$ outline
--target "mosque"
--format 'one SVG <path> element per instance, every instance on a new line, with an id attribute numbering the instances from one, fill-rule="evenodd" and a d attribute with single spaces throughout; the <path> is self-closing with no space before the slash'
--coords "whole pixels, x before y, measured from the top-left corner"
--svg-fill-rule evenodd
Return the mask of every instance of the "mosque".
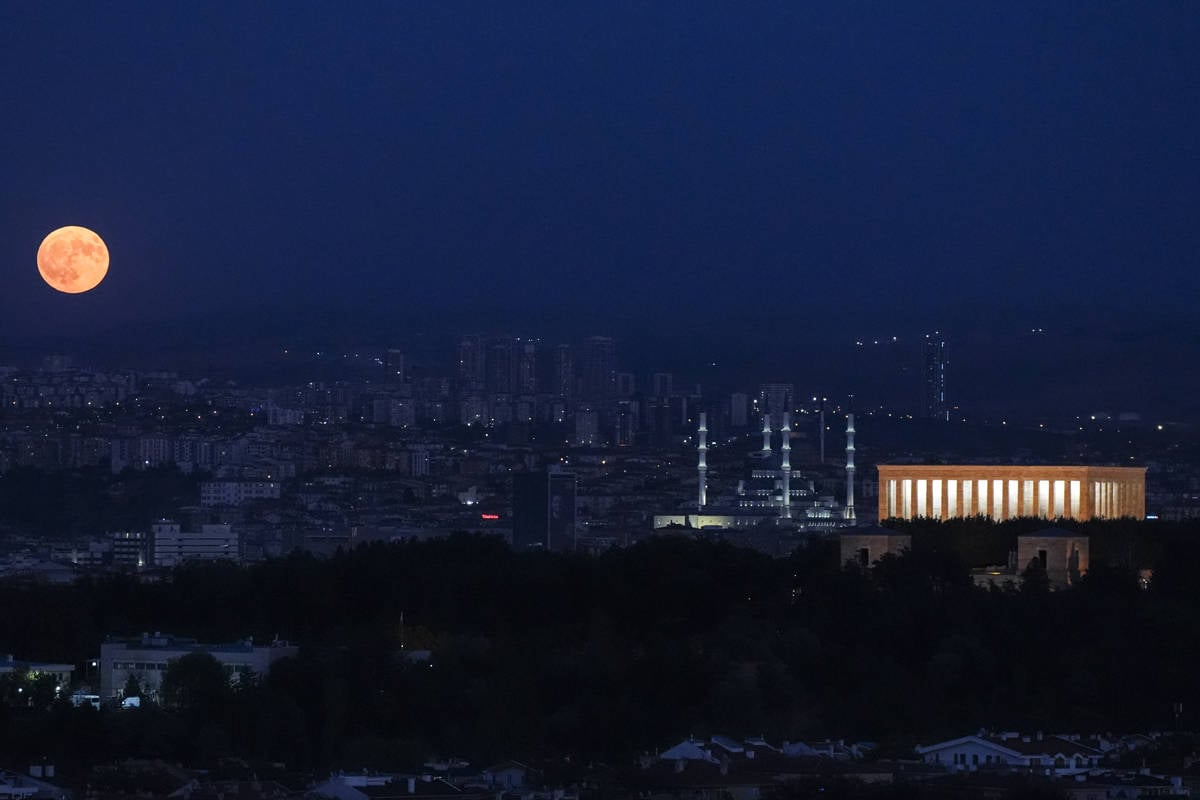
<path id="1" fill-rule="evenodd" d="M 778 432 L 772 429 L 772 415 L 763 414 L 762 448 L 746 455 L 742 477 L 732 495 L 711 502 L 708 496 L 707 455 L 707 419 L 704 413 L 699 414 L 698 441 L 698 495 L 694 512 L 654 515 L 654 529 L 685 528 L 709 530 L 743 529 L 770 526 L 801 532 L 833 532 L 856 525 L 854 505 L 854 414 L 847 416 L 846 477 L 847 490 L 845 505 L 839 505 L 834 497 L 818 495 L 813 482 L 791 465 L 791 413 L 783 412 Z M 779 450 L 772 448 L 776 433 L 780 441 Z"/>

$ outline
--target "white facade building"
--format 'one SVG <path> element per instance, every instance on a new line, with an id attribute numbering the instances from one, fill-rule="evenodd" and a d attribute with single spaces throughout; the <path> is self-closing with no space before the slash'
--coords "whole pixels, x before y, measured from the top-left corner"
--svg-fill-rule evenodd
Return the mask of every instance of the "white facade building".
<path id="1" fill-rule="evenodd" d="M 286 642 L 277 641 L 265 646 L 256 646 L 249 640 L 226 644 L 203 644 L 195 640 L 156 633 L 143 635 L 138 639 L 104 641 L 101 645 L 100 670 L 100 696 L 103 702 L 119 699 L 130 677 L 134 677 L 147 697 L 156 698 L 169 663 L 184 656 L 198 652 L 208 653 L 223 665 L 231 684 L 247 673 L 266 675 L 274 662 L 282 658 L 297 656 L 299 648 Z"/>
<path id="2" fill-rule="evenodd" d="M 201 506 L 206 507 L 229 506 L 239 506 L 245 503 L 260 500 L 276 500 L 280 498 L 280 483 L 273 481 L 208 481 L 201 484 Z"/>
<path id="3" fill-rule="evenodd" d="M 1022 736 L 1013 732 L 996 736 L 971 735 L 915 749 L 926 764 L 937 765 L 953 771 L 975 771 L 982 769 L 1010 768 L 1036 771 L 1040 773 L 1069 774 L 1086 771 L 1097 767 L 1105 753 L 1097 746 L 1087 744 L 1073 737 L 1033 735 Z"/>
<path id="4" fill-rule="evenodd" d="M 152 525 L 154 564 L 160 567 L 174 567 L 190 560 L 240 560 L 240 551 L 238 535 L 228 524 L 203 524 L 200 532 L 183 532 L 177 523 L 162 521 Z"/>

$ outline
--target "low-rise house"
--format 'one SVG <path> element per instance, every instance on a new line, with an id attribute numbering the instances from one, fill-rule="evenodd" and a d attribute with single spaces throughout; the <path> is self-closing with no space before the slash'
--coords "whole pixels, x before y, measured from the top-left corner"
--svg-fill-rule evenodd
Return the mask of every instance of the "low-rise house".
<path id="1" fill-rule="evenodd" d="M 817 743 L 825 754 L 818 754 L 818 747 L 787 743 L 782 747 L 772 746 L 762 739 L 740 740 L 715 734 L 709 741 L 685 740 L 655 756 L 642 758 L 638 768 L 620 772 L 612 777 L 613 782 L 625 791 L 641 796 L 665 795 L 683 800 L 756 800 L 787 784 L 889 784 L 896 779 L 893 765 L 867 763 L 855 760 L 868 747 L 848 745 L 840 740 Z"/>
<path id="2" fill-rule="evenodd" d="M 22 775 L 7 771 L 0 771 L 0 798 L 7 800 L 64 800 L 67 796 L 65 790 L 46 779 L 54 777 L 54 767 L 37 766 L 31 769 L 31 775 Z"/>
<path id="3" fill-rule="evenodd" d="M 776 782 L 769 776 L 748 773 L 733 767 L 727 758 L 716 764 L 708 760 L 680 758 L 675 760 L 659 760 L 642 769 L 629 772 L 619 778 L 620 783 L 629 790 L 653 795 L 664 794 L 688 800 L 757 800 Z"/>
<path id="4" fill-rule="evenodd" d="M 1064 793 L 1071 800 L 1138 800 L 1142 798 L 1165 797 L 1190 797 L 1190 791 L 1183 783 L 1181 777 L 1170 777 L 1152 774 L 1146 769 L 1136 772 L 1122 772 L 1114 771 L 1088 775 L 1086 780 L 1078 783 L 1064 783 L 1062 787 Z"/>
<path id="5" fill-rule="evenodd" d="M 192 781 L 169 796 L 175 800 L 282 800 L 299 794 L 275 781 L 245 780 L 206 780 Z"/>
<path id="6" fill-rule="evenodd" d="M 488 787 L 504 790 L 519 790 L 526 786 L 527 780 L 531 772 L 530 768 L 524 764 L 513 760 L 509 760 L 492 765 L 483 771 L 482 778 Z"/>
<path id="7" fill-rule="evenodd" d="M 428 775 L 405 775 L 371 776 L 380 778 L 387 777 L 385 781 L 373 780 L 361 781 L 355 776 L 335 775 L 314 787 L 311 793 L 333 800 L 494 800 L 498 792 L 492 789 L 462 787 L 447 779 Z"/>
<path id="8" fill-rule="evenodd" d="M 972 735 L 916 748 L 917 753 L 925 763 L 939 765 L 954 771 L 973 771 L 993 769 L 1014 769 L 1067 774 L 1098 768 L 1105 753 L 1085 743 L 1061 736 L 1044 736 L 1040 732 L 1034 735 L 1003 734 L 996 736 Z"/>

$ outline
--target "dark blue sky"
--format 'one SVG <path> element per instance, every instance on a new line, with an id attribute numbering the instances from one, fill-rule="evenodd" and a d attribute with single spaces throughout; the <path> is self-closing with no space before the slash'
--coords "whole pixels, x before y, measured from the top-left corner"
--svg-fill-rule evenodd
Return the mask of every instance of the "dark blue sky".
<path id="1" fill-rule="evenodd" d="M 286 313 L 352 307 L 398 315 L 483 309 L 512 316 L 520 330 L 546 309 L 640 321 L 706 318 L 715 331 L 729 315 L 743 331 L 761 308 L 785 320 L 813 318 L 861 329 L 1022 326 L 1028 318 L 1121 328 L 1168 318 L 1190 319 L 1200 294 L 1195 268 L 1200 236 L 1200 8 L 1194 3 L 963 3 L 940 3 L 320 3 L 7 3 L 0 10 L 0 160 L 2 164 L 0 333 L 12 337 L 267 308 Z M 43 234 L 64 223 L 91 226 L 108 241 L 114 261 L 106 282 L 90 296 L 63 297 L 42 286 L 32 259 Z"/>

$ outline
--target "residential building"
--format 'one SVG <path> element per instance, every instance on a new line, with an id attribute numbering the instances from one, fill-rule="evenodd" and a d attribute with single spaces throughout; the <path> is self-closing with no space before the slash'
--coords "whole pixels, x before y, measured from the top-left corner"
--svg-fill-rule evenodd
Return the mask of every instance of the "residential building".
<path id="1" fill-rule="evenodd" d="M 971 735 L 916 748 L 916 752 L 926 764 L 932 764 L 956 771 L 974 771 L 983 769 L 1015 768 L 1060 774 L 1080 773 L 1098 767 L 1105 754 L 1098 742 L 1085 742 L 1077 737 L 1045 736 L 1040 732 L 1033 735 L 1007 733 L 991 736 Z"/>
<path id="2" fill-rule="evenodd" d="M 615 390 L 616 371 L 615 344 L 612 338 L 600 336 L 593 336 L 585 340 L 582 355 L 582 393 L 585 400 L 598 403 L 603 403 L 613 397 Z"/>
<path id="3" fill-rule="evenodd" d="M 112 561 L 114 566 L 126 568 L 143 568 L 150 564 L 152 552 L 150 536 L 144 531 L 124 531 L 111 533 L 112 547 Z"/>
<path id="4" fill-rule="evenodd" d="M 275 481 L 206 481 L 201 484 L 200 491 L 201 506 L 208 507 L 231 506 L 239 506 L 249 502 L 264 500 L 279 500 L 281 491 L 280 483 Z"/>
<path id="5" fill-rule="evenodd" d="M 199 532 L 182 532 L 179 524 L 164 520 L 152 525 L 154 564 L 160 567 L 174 567 L 191 560 L 240 560 L 239 537 L 228 524 L 203 524 Z"/>

